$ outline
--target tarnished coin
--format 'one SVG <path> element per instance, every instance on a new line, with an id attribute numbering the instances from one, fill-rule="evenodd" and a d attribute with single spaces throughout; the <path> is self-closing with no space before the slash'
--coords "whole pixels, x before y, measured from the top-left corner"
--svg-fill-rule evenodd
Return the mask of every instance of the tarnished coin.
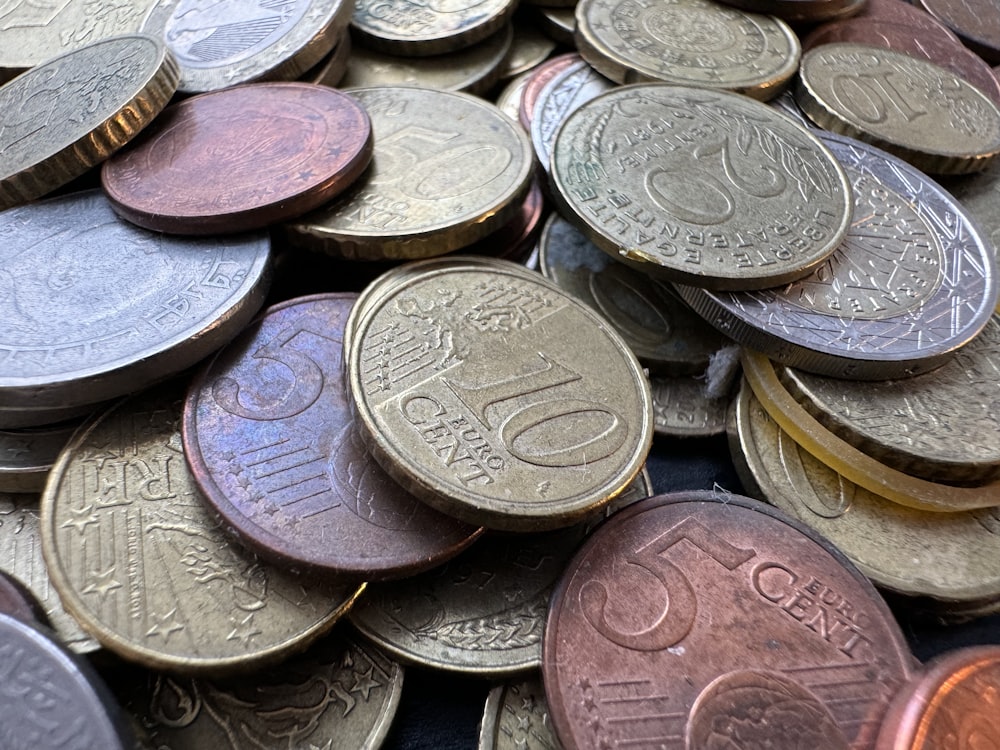
<path id="1" fill-rule="evenodd" d="M 538 21 L 543 32 L 559 44 L 571 47 L 575 45 L 574 33 L 575 27 L 575 8 L 551 7 L 540 7 Z"/>
<path id="2" fill-rule="evenodd" d="M 513 19 L 514 37 L 509 55 L 503 66 L 501 73 L 501 80 L 507 80 L 528 72 L 543 63 L 556 48 L 555 42 L 540 31 L 533 18 L 524 13 L 516 13 Z"/>
<path id="3" fill-rule="evenodd" d="M 576 6 L 576 42 L 581 55 L 603 75 L 619 83 L 655 81 L 728 90 L 766 101 L 779 94 L 797 70 L 801 49 L 797 36 L 784 22 L 772 16 L 744 12 L 709 0 L 675 0 L 653 4 L 636 0 L 580 0 Z"/>
<path id="4" fill-rule="evenodd" d="M 403 669 L 373 646 L 364 643 L 340 629 L 311 647 L 307 652 L 266 672 L 230 681 L 215 681 L 154 673 L 138 676 L 114 686 L 123 702 L 145 728 L 157 750 L 242 750 L 246 748 L 343 749 L 376 750 L 384 741 L 397 708 L 403 684 Z"/>
<path id="5" fill-rule="evenodd" d="M 788 22 L 795 24 L 815 23 L 850 17 L 862 12 L 867 0 L 725 0 L 726 4 L 751 12 L 772 14 Z"/>
<path id="6" fill-rule="evenodd" d="M 338 87 L 347 72 L 352 53 L 352 43 L 349 33 L 345 30 L 338 39 L 332 52 L 299 78 L 300 81 L 332 87 Z"/>
<path id="7" fill-rule="evenodd" d="M 351 22 L 352 30 L 366 47 L 401 56 L 418 56 L 444 54 L 467 47 L 489 36 L 510 20 L 518 4 L 509 0 L 475 0 L 471 2 L 459 2 L 455 0 L 436 0 L 432 3 L 425 3 L 414 0 L 357 0 Z"/>
<path id="8" fill-rule="evenodd" d="M 572 112 L 558 132 L 550 163 L 554 195 L 564 212 L 600 249 L 648 274 L 715 289 L 761 289 L 799 279 L 821 264 L 836 248 L 848 230 L 851 213 L 851 191 L 844 170 L 818 138 L 768 106 L 734 93 L 661 84 L 637 84 L 606 92 Z"/>
<path id="9" fill-rule="evenodd" d="M 951 747 L 960 748 L 995 747 L 1000 737 L 1000 647 L 991 645 L 966 648 L 945 654 L 927 664 L 923 673 L 914 679 L 897 695 L 887 715 L 876 745 L 876 750 L 938 750 Z"/>
<path id="10" fill-rule="evenodd" d="M 738 399 L 735 414 L 735 434 L 730 435 L 735 464 L 748 479 L 744 486 L 757 486 L 764 499 L 814 529 L 837 546 L 875 585 L 911 597 L 931 597 L 950 606 L 960 607 L 1000 598 L 1000 525 L 984 511 L 933 513 L 909 508 L 890 501 L 851 482 L 798 446 L 774 421 L 745 384 Z"/>
<path id="11" fill-rule="evenodd" d="M 571 525 L 605 505 L 626 488 L 644 463 L 652 438 L 651 401 L 645 375 L 621 338 L 594 312 L 536 274 L 509 263 L 486 259 L 474 264 L 430 262 L 367 305 L 359 321 L 348 354 L 347 373 L 365 441 L 390 474 L 428 504 L 465 521 L 506 530 L 535 531 Z"/>
<path id="12" fill-rule="evenodd" d="M 302 649 L 328 629 L 362 590 L 350 584 L 310 582 L 266 564 L 228 540 L 221 523 L 211 517 L 187 467 L 181 447 L 180 421 L 183 395 L 175 382 L 124 401 L 94 419 L 76 435 L 57 463 L 42 499 L 42 547 L 52 581 L 67 609 L 111 651 L 150 667 L 200 674 L 245 671 Z"/>
<path id="13" fill-rule="evenodd" d="M 213 508 L 240 539 L 267 557 L 295 568 L 302 566 L 352 576 L 358 580 L 375 580 L 412 575 L 444 562 L 473 542 L 481 531 L 432 510 L 394 483 L 367 454 L 352 419 L 342 368 L 344 324 L 357 295 L 333 294 L 296 299 L 269 308 L 257 322 L 216 356 L 191 386 L 186 403 L 183 431 L 185 455 L 198 485 Z"/>
<path id="14" fill-rule="evenodd" d="M 803 56 L 796 96 L 802 109 L 821 127 L 871 143 L 908 161 L 924 171 L 936 174 L 960 174 L 984 169 L 1000 151 L 1000 108 L 981 91 L 949 71 L 930 62 L 893 50 L 852 43 L 836 43 L 815 48 Z"/>
<path id="15" fill-rule="evenodd" d="M 515 121 L 520 122 L 519 115 L 524 91 L 533 72 L 529 71 L 515 77 L 503 88 L 494 101 L 498 109 Z"/>
<path id="16" fill-rule="evenodd" d="M 323 204 L 348 188 L 363 172 L 372 158 L 372 129 L 366 111 L 353 98 L 325 86 L 290 82 L 247 85 L 187 99 L 164 112 L 155 125 L 128 149 L 106 162 L 102 169 L 102 185 L 116 212 L 132 222 L 152 230 L 183 234 L 209 234 L 246 231 L 296 217 Z"/>
<path id="17" fill-rule="evenodd" d="M 531 72 L 529 81 L 526 85 L 525 92 L 519 111 L 519 120 L 524 128 L 530 132 L 531 123 L 534 118 L 534 113 L 539 94 L 554 77 L 571 65 L 581 62 L 582 58 L 577 53 L 566 53 L 552 58 L 541 64 Z"/>
<path id="18" fill-rule="evenodd" d="M 264 300 L 268 278 L 270 247 L 266 236 L 252 234 L 207 240 L 172 238 L 142 230 L 117 217 L 99 191 L 89 191 L 20 207 L 0 214 L 0 413 L 0 424 L 7 426 L 5 411 L 22 418 L 40 411 L 40 423 L 49 422 L 44 411 L 84 406 L 116 397 L 177 373 L 214 351 L 248 323 Z M 12 422 L 21 426 L 34 423 L 23 418 Z"/>
<path id="19" fill-rule="evenodd" d="M 877 23 L 889 22 L 917 29 L 918 33 L 922 31 L 929 31 L 942 38 L 946 37 L 954 41 L 959 41 L 958 37 L 944 24 L 916 4 L 912 4 L 904 0 L 866 0 L 862 7 L 854 17 L 855 20 L 870 21 Z"/>
<path id="20" fill-rule="evenodd" d="M 560 746 L 551 726 L 543 688 L 538 677 L 496 686 L 489 694 L 480 725 L 478 750 L 558 750 Z"/>
<path id="21" fill-rule="evenodd" d="M 31 590 L 21 581 L 9 573 L 0 568 L 0 613 L 7 615 L 15 619 L 30 625 L 35 624 L 49 625 L 48 619 L 44 607 Z"/>
<path id="22" fill-rule="evenodd" d="M 491 104 L 465 94 L 410 87 L 375 87 L 350 91 L 370 114 L 376 143 L 373 165 L 351 190 L 329 205 L 283 227 L 287 240 L 292 244 L 351 259 L 380 260 L 424 257 L 446 253 L 474 242 L 508 222 L 520 209 L 520 203 L 530 188 L 534 162 L 526 134 Z"/>
<path id="23" fill-rule="evenodd" d="M 517 263 L 523 263 L 536 245 L 537 238 L 542 229 L 542 221 L 546 212 L 545 199 L 537 179 L 532 182 L 531 189 L 522 203 L 520 212 L 507 223 L 487 236 L 463 249 L 463 253 L 487 255 Z"/>
<path id="24" fill-rule="evenodd" d="M 27 493 L 40 493 L 44 487 L 49 470 L 60 452 L 79 425 L 80 419 L 56 424 L 17 430 L 0 430 L 0 492 Z"/>
<path id="25" fill-rule="evenodd" d="M 980 484 L 1000 478 L 1000 394 L 1000 318 L 995 314 L 983 331 L 941 367 L 929 373 L 906 379 L 873 383 L 862 383 L 813 375 L 790 368 L 778 367 L 778 376 L 789 391 L 826 428 L 864 452 L 899 471 L 937 482 L 960 484 Z"/>
<path id="26" fill-rule="evenodd" d="M 541 273 L 566 291 L 598 311 L 621 335 L 641 363 L 656 373 L 675 376 L 703 374 L 712 355 L 728 341 L 687 306 L 668 284 L 640 273 L 635 269 L 619 263 L 598 248 L 572 225 L 554 213 L 546 224 L 539 242 L 539 261 Z"/>
<path id="27" fill-rule="evenodd" d="M 896 622 L 875 590 L 838 550 L 807 528 L 765 505 L 738 496 L 699 491 L 653 497 L 619 512 L 593 534 L 570 563 L 553 596 L 545 633 L 542 675 L 553 723 L 564 746 L 583 748 L 644 745 L 668 748 L 769 745 L 775 747 L 872 748 L 882 714 L 896 691 L 910 675 L 912 658 Z"/>
<path id="28" fill-rule="evenodd" d="M 213 91 L 244 83 L 265 80 L 293 80 L 312 67 L 331 51 L 350 21 L 353 4 L 347 0 L 244 0 L 222 3 L 199 0 L 157 0 L 143 22 L 142 30 L 164 39 L 179 63 L 181 70 L 180 91 L 189 94 Z"/>
<path id="29" fill-rule="evenodd" d="M 116 152 L 152 121 L 167 104 L 177 87 L 178 67 L 161 42 L 144 35 L 130 35 L 97 42 L 57 57 L 0 88 L 0 210 L 38 198 L 78 177 Z M 4 34 L 3 11 L 0 7 L 0 34 Z"/>
<path id="30" fill-rule="evenodd" d="M 0 673 L 3 677 L 0 712 L 4 748 L 31 748 L 35 750 L 64 750 L 70 748 L 100 748 L 110 750 L 134 750 L 135 740 L 127 723 L 104 685 L 84 660 L 74 657 L 41 631 L 8 615 L 0 613 Z"/>
<path id="31" fill-rule="evenodd" d="M 355 44 L 346 75 L 339 85 L 343 88 L 350 88 L 389 85 L 418 86 L 435 89 L 466 92 L 478 95 L 485 93 L 500 79 L 503 65 L 509 54 L 513 38 L 513 31 L 510 24 L 506 24 L 503 28 L 471 47 L 444 54 L 419 57 L 406 57 L 382 52 Z"/>
<path id="32" fill-rule="evenodd" d="M 964 0 L 960 2 L 941 0 L 919 0 L 915 4 L 918 8 L 922 8 L 948 28 L 961 39 L 963 43 L 992 65 L 1000 64 L 1000 21 L 997 17 L 997 5 L 991 0 Z"/>
<path id="33" fill-rule="evenodd" d="M 674 437 L 704 437 L 721 434 L 725 431 L 727 410 L 729 405 L 729 397 L 708 395 L 705 381 L 692 377 L 653 377 L 650 382 L 653 401 L 654 426 L 655 434 Z"/>
<path id="34" fill-rule="evenodd" d="M 709 292 L 689 286 L 677 287 L 683 297 L 711 323 L 742 344 L 783 363 L 809 372 L 851 379 L 881 380 L 915 375 L 938 367 L 980 332 L 990 319 L 998 298 L 994 253 L 962 207 L 943 189 L 913 167 L 869 145 L 841 136 L 823 134 L 822 138 L 847 170 L 854 198 L 852 225 L 844 242 L 810 276 L 781 288 L 749 292 Z"/>

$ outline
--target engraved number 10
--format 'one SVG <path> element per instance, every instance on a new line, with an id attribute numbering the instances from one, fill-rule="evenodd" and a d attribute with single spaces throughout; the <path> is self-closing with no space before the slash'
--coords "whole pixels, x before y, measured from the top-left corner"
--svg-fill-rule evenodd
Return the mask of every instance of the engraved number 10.
<path id="1" fill-rule="evenodd" d="M 831 88 L 841 106 L 863 121 L 875 124 L 885 122 L 889 117 L 891 107 L 896 109 L 908 123 L 927 112 L 913 108 L 899 91 L 891 79 L 891 71 L 876 73 L 860 73 L 856 75 L 841 74 L 834 77 L 831 82 Z"/>

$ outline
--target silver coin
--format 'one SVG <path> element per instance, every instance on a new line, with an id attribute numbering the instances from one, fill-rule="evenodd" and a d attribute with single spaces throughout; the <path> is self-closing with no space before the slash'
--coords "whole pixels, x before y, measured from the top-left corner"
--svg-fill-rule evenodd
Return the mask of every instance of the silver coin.
<path id="1" fill-rule="evenodd" d="M 73 420 L 56 424 L 17 430 L 0 430 L 0 492 L 23 493 L 38 493 L 43 489 L 48 472 L 60 452 L 82 420 Z"/>

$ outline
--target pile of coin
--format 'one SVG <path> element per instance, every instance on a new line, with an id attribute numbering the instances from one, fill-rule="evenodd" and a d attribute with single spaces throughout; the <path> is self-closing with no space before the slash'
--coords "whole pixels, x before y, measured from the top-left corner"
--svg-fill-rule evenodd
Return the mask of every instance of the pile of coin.
<path id="1" fill-rule="evenodd" d="M 996 258 L 1000 91 L 989 29 L 942 5 L 863 0 L 509 2 L 287 0 L 229 3 L 159 0 L 119 5 L 69 0 L 58 9 L 14 3 L 0 19 L 0 349 L 0 744 L 18 747 L 378 747 L 389 736 L 407 665 L 496 681 L 480 725 L 480 747 L 727 747 L 934 748 L 982 737 L 999 743 L 997 648 L 959 652 L 921 668 L 889 607 L 953 626 L 1000 612 L 1000 325 Z M 645 468 L 687 439 L 704 452 L 729 445 L 741 485 L 661 494 L 684 483 Z"/>

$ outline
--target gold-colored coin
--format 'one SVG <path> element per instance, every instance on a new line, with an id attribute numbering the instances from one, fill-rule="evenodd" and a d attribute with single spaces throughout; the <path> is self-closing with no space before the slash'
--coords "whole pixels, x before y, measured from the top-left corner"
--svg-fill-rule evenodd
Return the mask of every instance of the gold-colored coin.
<path id="1" fill-rule="evenodd" d="M 143 22 L 142 30 L 165 40 L 181 68 L 180 91 L 188 94 L 210 92 L 242 83 L 261 81 L 288 81 L 297 79 L 331 52 L 350 20 L 353 4 L 347 0 L 283 0 L 279 3 L 253 2 L 212 3 L 181 0 L 158 0 Z"/>
<path id="2" fill-rule="evenodd" d="M 600 249 L 646 273 L 705 288 L 736 290 L 773 287 L 805 276 L 837 248 L 849 228 L 853 204 L 848 177 L 829 149 L 816 137 L 765 104 L 725 91 L 649 83 L 616 88 L 592 99 L 570 114 L 557 134 L 550 164 L 555 198 L 561 209 Z"/>
<path id="3" fill-rule="evenodd" d="M 709 396 L 704 380 L 689 377 L 655 377 L 650 380 L 654 413 L 654 427 L 656 434 L 671 437 L 701 437 L 721 434 L 725 431 L 727 410 L 729 406 L 729 398 Z"/>
<path id="4" fill-rule="evenodd" d="M 543 34 L 538 28 L 533 18 L 521 13 L 516 13 L 513 21 L 514 37 L 510 52 L 501 72 L 501 79 L 506 80 L 527 72 L 543 62 L 552 54 L 556 47 L 555 41 Z"/>
<path id="5" fill-rule="evenodd" d="M 940 512 L 957 512 L 997 506 L 1000 499 L 1000 480 L 977 487 L 960 487 L 931 482 L 895 470 L 861 452 L 829 431 L 802 407 L 781 384 L 770 361 L 762 355 L 745 350 L 742 361 L 744 374 L 758 399 L 770 415 L 797 444 L 850 481 L 880 496 L 902 505 L 921 510 Z"/>
<path id="6" fill-rule="evenodd" d="M 598 315 L 537 275 L 508 262 L 486 260 L 475 263 L 429 261 L 366 304 L 352 331 L 347 367 L 350 386 L 364 437 L 374 455 L 392 476 L 425 502 L 457 518 L 494 528 L 531 531 L 567 526 L 588 516 L 623 491 L 642 466 L 652 438 L 652 404 L 644 373 L 623 341 Z"/>
<path id="7" fill-rule="evenodd" d="M 386 53 L 367 48 L 360 43 L 355 45 L 346 76 L 340 83 L 340 88 L 353 88 L 379 86 L 413 86 L 450 91 L 463 91 L 481 96 L 499 80 L 502 67 L 510 51 L 513 38 L 513 28 L 508 23 L 499 31 L 470 47 L 446 54 L 420 57 L 405 57 Z"/>
<path id="8" fill-rule="evenodd" d="M 932 597 L 956 606 L 1000 598 L 1000 526 L 994 509 L 949 513 L 934 513 L 909 508 L 890 501 L 849 481 L 797 445 L 775 422 L 745 384 L 737 401 L 733 454 L 741 473 L 750 474 L 746 486 L 757 485 L 766 500 L 815 529 L 845 553 L 874 584 L 908 596 Z"/>
<path id="9" fill-rule="evenodd" d="M 575 7 L 545 7 L 539 9 L 539 15 L 538 20 L 543 32 L 559 44 L 571 47 L 575 45 Z"/>
<path id="10" fill-rule="evenodd" d="M 554 733 L 549 716 L 544 690 L 539 678 L 535 676 L 519 682 L 499 685 L 491 690 L 488 696 L 480 726 L 478 750 L 557 750 L 561 747 Z"/>
<path id="11" fill-rule="evenodd" d="M 258 560 L 228 540 L 219 521 L 210 515 L 188 469 L 181 449 L 180 420 L 184 389 L 174 382 L 116 405 L 81 429 L 58 460 L 42 499 L 41 545 L 52 581 L 67 609 L 105 646 L 123 657 L 150 667 L 201 674 L 252 669 L 302 649 L 328 629 L 353 602 L 364 586 L 310 583 Z"/>
<path id="12" fill-rule="evenodd" d="M 801 49 L 798 39 L 786 23 L 772 16 L 744 12 L 709 0 L 670 0 L 660 3 L 650 3 L 639 0 L 581 0 L 576 6 L 576 42 L 581 56 L 606 77 L 619 83 L 657 81 L 733 91 L 766 101 L 779 94 L 797 70 Z"/>
<path id="13" fill-rule="evenodd" d="M 873 144 L 932 174 L 961 174 L 985 169 L 1000 151 L 1000 109 L 986 94 L 949 71 L 930 62 L 892 50 L 851 43 L 838 43 L 816 47 L 802 58 L 796 100 L 808 116 L 823 128 Z"/>
<path id="14" fill-rule="evenodd" d="M 335 88 L 340 87 L 340 83 L 346 74 L 352 55 L 352 45 L 349 33 L 345 30 L 339 38 L 333 50 L 322 60 L 300 77 L 300 81 L 323 85 Z"/>
<path id="15" fill-rule="evenodd" d="M 426 257 L 446 253 L 481 239 L 513 218 L 530 188 L 534 165 L 530 142 L 524 131 L 493 105 L 463 93 L 408 87 L 374 87 L 350 91 L 365 107 L 371 118 L 375 144 L 372 165 L 351 189 L 330 204 L 283 227 L 288 243 L 346 258 L 372 260 Z"/>
<path id="16" fill-rule="evenodd" d="M 102 40 L 52 59 L 0 87 L 0 210 L 37 198 L 65 184 L 115 153 L 145 127 L 166 105 L 178 86 L 178 67 L 162 43 L 151 37 L 139 34 Z"/>
<path id="17" fill-rule="evenodd" d="M 504 88 L 497 97 L 495 103 L 498 109 L 515 121 L 520 122 L 519 118 L 520 106 L 524 91 L 533 71 L 530 70 L 512 79 Z"/>

